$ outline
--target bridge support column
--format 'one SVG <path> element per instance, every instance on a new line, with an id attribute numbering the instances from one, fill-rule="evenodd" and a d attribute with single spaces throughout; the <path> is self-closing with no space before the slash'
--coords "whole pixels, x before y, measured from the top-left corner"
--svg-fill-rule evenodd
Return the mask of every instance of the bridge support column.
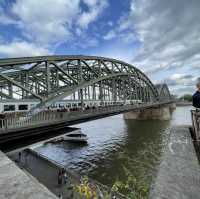
<path id="1" fill-rule="evenodd" d="M 176 103 L 173 103 L 169 105 L 170 110 L 172 111 L 176 109 Z"/>
<path id="2" fill-rule="evenodd" d="M 156 107 L 143 110 L 134 111 L 126 113 L 124 113 L 124 119 L 144 120 L 160 120 L 164 121 L 172 119 L 171 118 L 173 108 L 174 110 L 174 105 L 170 105 L 172 104 L 169 105 Z"/>

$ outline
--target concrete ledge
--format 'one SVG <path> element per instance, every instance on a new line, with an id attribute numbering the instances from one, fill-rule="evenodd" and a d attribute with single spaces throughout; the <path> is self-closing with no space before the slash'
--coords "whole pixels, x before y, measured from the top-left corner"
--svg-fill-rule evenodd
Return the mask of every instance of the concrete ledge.
<path id="1" fill-rule="evenodd" d="M 195 199 L 200 198 L 200 168 L 192 140 L 189 129 L 189 127 L 180 126 L 171 128 L 171 130 L 168 145 L 164 153 L 163 159 L 160 165 L 157 176 L 150 192 L 149 199 Z"/>
<path id="2" fill-rule="evenodd" d="M 163 106 L 165 107 L 152 108 L 144 110 L 133 111 L 126 113 L 124 113 L 124 119 L 128 119 L 141 120 L 157 120 L 166 121 L 171 119 L 171 110 L 169 106 Z"/>
<path id="3" fill-rule="evenodd" d="M 58 198 L 45 187 L 36 180 L 29 176 L 16 166 L 14 162 L 10 160 L 7 156 L 0 151 L 0 198 L 3 199 L 17 199 L 15 198 L 24 199 L 55 199 Z"/>

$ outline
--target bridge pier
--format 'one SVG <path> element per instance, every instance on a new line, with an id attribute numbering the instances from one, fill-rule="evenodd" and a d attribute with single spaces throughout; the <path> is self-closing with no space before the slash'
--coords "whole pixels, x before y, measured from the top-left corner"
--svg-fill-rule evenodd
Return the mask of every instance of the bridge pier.
<path id="1" fill-rule="evenodd" d="M 125 113 L 124 114 L 124 119 L 144 120 L 160 120 L 164 121 L 169 120 L 171 119 L 172 111 L 176 108 L 176 104 L 174 103 L 168 105 L 155 107 L 141 110 L 133 111 Z"/>

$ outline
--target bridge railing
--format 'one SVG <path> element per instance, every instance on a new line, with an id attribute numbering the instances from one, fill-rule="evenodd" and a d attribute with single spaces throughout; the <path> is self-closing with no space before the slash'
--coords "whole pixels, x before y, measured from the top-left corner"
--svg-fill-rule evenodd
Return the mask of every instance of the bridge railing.
<path id="1" fill-rule="evenodd" d="M 196 141 L 199 141 L 200 139 L 200 110 L 191 110 L 192 121 L 194 134 L 195 138 Z M 200 142 L 198 142 L 196 143 L 200 144 Z"/>
<path id="2" fill-rule="evenodd" d="M 111 106 L 99 107 L 82 110 L 68 111 L 64 110 L 66 111 L 58 110 L 60 111 L 54 110 L 48 110 L 42 111 L 36 114 L 29 117 L 25 117 L 15 118 L 11 117 L 3 119 L 0 119 L 0 133 L 6 133 L 11 130 L 14 130 L 18 128 L 26 128 L 30 127 L 30 128 L 39 126 L 55 124 L 63 122 L 66 122 L 78 119 L 83 119 L 91 116 L 95 116 L 112 113 L 118 113 L 128 111 L 132 109 L 138 108 L 142 108 L 158 104 L 156 103 L 146 103 L 148 104 L 144 104 L 138 105 L 140 104 L 128 105 L 121 106 L 119 105 Z"/>
<path id="3" fill-rule="evenodd" d="M 66 111 L 60 110 L 59 111 L 55 110 L 48 110 L 40 112 L 32 116 L 28 117 L 19 117 L 21 118 L 13 117 L 9 117 L 4 119 L 0 119 L 0 127 L 1 133 L 5 133 L 9 130 L 15 129 L 18 128 L 22 128 L 29 127 L 54 123 L 61 122 L 69 121 L 78 118 L 83 118 L 92 115 L 99 115 L 112 112 L 118 111 L 129 110 L 130 108 L 134 108 L 138 106 L 139 105 L 128 105 L 124 106 L 109 106 L 94 108 L 83 110 Z"/>

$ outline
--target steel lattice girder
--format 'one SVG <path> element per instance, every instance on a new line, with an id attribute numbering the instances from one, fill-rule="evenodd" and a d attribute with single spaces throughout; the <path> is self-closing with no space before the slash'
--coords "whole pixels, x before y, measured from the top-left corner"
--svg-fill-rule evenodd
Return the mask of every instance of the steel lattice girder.
<path id="1" fill-rule="evenodd" d="M 159 95 L 160 102 L 161 101 L 162 101 L 166 99 L 168 99 L 168 100 L 172 98 L 168 87 L 167 84 L 158 84 L 156 85 L 155 85 L 158 91 Z"/>
<path id="2" fill-rule="evenodd" d="M 40 99 L 43 105 L 49 104 L 73 94 L 74 93 L 91 86 L 99 86 L 99 93 L 113 93 L 112 97 L 120 97 L 120 95 L 124 97 L 130 97 L 134 94 L 136 94 L 138 98 L 148 98 L 147 102 L 150 98 L 157 102 L 160 98 L 160 94 L 157 89 L 147 76 L 134 66 L 118 60 L 101 57 L 89 56 L 43 56 L 39 57 L 16 58 L 6 59 L 0 59 L 0 96 L 4 98 L 13 96 L 17 93 L 22 98 L 36 98 Z M 165 92 L 165 97 L 171 97 L 167 87 L 168 92 Z"/>

